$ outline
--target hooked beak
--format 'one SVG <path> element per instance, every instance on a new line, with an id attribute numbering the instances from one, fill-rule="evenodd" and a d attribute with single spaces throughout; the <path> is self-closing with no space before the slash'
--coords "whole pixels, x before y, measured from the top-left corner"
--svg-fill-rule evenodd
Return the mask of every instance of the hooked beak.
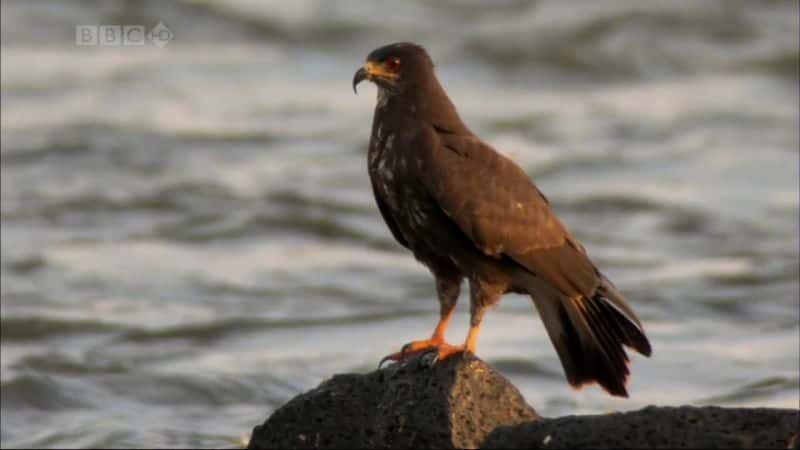
<path id="1" fill-rule="evenodd" d="M 354 76 L 352 84 L 354 92 L 355 93 L 357 94 L 357 85 L 364 80 L 367 79 L 368 75 L 367 69 L 365 67 L 361 67 L 356 72 Z"/>
<path id="2" fill-rule="evenodd" d="M 399 77 L 399 74 L 386 68 L 385 66 L 380 63 L 372 61 L 367 61 L 364 66 L 355 73 L 353 80 L 353 90 L 357 93 L 356 88 L 357 84 L 366 79 L 370 80 L 380 87 L 391 91 L 396 89 L 396 82 Z"/>

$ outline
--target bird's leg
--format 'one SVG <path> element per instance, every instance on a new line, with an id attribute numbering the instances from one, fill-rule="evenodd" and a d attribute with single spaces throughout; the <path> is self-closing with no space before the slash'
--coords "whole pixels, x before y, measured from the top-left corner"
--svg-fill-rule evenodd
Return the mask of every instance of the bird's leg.
<path id="1" fill-rule="evenodd" d="M 444 309 L 440 314 L 440 319 L 430 339 L 427 339 L 412 341 L 404 345 L 400 352 L 401 360 L 405 357 L 413 355 L 426 350 L 446 344 L 445 339 L 445 332 L 451 319 L 455 304 L 449 306 L 445 312 Z"/>
<path id="2" fill-rule="evenodd" d="M 454 347 L 446 343 L 445 338 L 445 332 L 448 326 L 457 302 L 460 290 L 461 277 L 445 277 L 437 276 L 437 292 L 440 304 L 440 318 L 434 331 L 429 339 L 412 341 L 404 345 L 400 351 L 386 356 L 379 362 L 379 367 L 386 361 L 404 361 L 410 357 L 430 350 L 435 348 Z"/>
<path id="3" fill-rule="evenodd" d="M 505 286 L 501 284 L 494 284 L 485 281 L 470 279 L 470 326 L 468 334 L 463 345 L 456 346 L 448 345 L 439 346 L 437 354 L 434 361 L 446 359 L 452 355 L 460 354 L 467 352 L 475 354 L 477 349 L 477 341 L 483 317 L 488 308 L 498 302 L 505 291 Z"/>
<path id="4" fill-rule="evenodd" d="M 412 342 L 405 347 L 404 351 L 388 356 L 383 360 L 392 359 L 400 362 L 411 354 L 423 353 L 433 353 L 433 358 L 431 364 L 457 354 L 468 352 L 475 354 L 477 349 L 477 341 L 483 317 L 489 307 L 498 302 L 504 291 L 503 287 L 499 285 L 493 285 L 483 282 L 470 280 L 470 329 L 463 345 L 452 345 L 444 342 L 443 338 L 435 341 L 436 331 L 433 338 L 428 340 Z M 446 320 L 440 321 L 440 325 L 446 326 L 452 311 L 452 306 L 447 315 Z M 407 346 L 412 346 L 415 350 L 409 353 L 405 350 Z"/>
<path id="5" fill-rule="evenodd" d="M 484 313 L 488 307 L 499 299 L 499 295 L 493 298 L 487 297 L 483 291 L 476 290 L 475 285 L 471 282 L 470 327 L 466 338 L 464 344 L 456 346 L 446 344 L 438 347 L 438 351 L 434 361 L 442 360 L 456 354 L 461 354 L 467 352 L 475 354 L 477 349 L 477 341 Z"/>

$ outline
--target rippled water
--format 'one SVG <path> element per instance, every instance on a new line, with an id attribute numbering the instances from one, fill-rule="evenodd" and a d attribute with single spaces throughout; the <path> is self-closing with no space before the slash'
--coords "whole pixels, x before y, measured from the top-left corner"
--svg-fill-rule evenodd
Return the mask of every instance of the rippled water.
<path id="1" fill-rule="evenodd" d="M 442 80 L 470 127 L 525 167 L 599 265 L 631 299 L 654 345 L 653 359 L 634 356 L 629 400 L 613 399 L 593 387 L 574 392 L 565 383 L 557 357 L 528 298 L 509 296 L 487 316 L 478 353 L 515 382 L 542 415 L 633 409 L 648 404 L 705 404 L 798 407 L 798 14 L 796 2 L 710 1 L 632 2 L 352 2 L 318 1 L 271 2 L 234 0 L 223 2 L 2 2 L 2 359 L 2 447 L 69 446 L 237 446 L 272 409 L 335 372 L 369 371 L 383 355 L 431 332 L 438 313 L 430 275 L 393 241 L 373 204 L 364 162 L 375 89 L 367 86 L 355 97 L 348 84 L 369 50 L 395 40 L 415 40 L 429 47 Z M 155 24 L 162 19 L 176 35 L 167 47 L 92 48 L 74 46 L 75 24 Z M 467 329 L 465 297 L 449 336 L 458 342 Z"/>

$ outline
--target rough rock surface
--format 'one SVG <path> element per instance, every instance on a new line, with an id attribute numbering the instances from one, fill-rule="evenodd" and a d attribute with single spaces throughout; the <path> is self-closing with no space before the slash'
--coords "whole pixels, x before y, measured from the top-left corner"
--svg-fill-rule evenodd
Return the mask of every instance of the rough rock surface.
<path id="1" fill-rule="evenodd" d="M 569 416 L 499 428 L 489 435 L 481 446 L 485 448 L 611 448 L 622 449 L 645 448 L 661 449 L 680 448 L 727 448 L 734 449 L 765 448 L 786 449 L 800 426 L 800 412 L 791 410 L 756 408 L 690 407 L 659 407 L 651 406 L 638 411 L 601 415 Z"/>
<path id="2" fill-rule="evenodd" d="M 448 358 L 429 369 L 420 358 L 401 366 L 393 366 L 367 374 L 336 375 L 316 388 L 295 398 L 279 409 L 262 425 L 255 428 L 248 448 L 477 448 L 489 433 L 501 426 L 514 425 L 539 418 L 513 385 L 486 364 L 472 356 Z"/>
<path id="3" fill-rule="evenodd" d="M 483 362 L 472 356 L 450 358 L 430 368 L 419 358 L 403 366 L 393 366 L 367 374 L 336 375 L 309 392 L 299 395 L 273 413 L 262 425 L 254 428 L 248 448 L 624 448 L 787 448 L 800 429 L 800 410 L 703 407 L 648 407 L 634 412 L 541 419 L 511 383 Z"/>

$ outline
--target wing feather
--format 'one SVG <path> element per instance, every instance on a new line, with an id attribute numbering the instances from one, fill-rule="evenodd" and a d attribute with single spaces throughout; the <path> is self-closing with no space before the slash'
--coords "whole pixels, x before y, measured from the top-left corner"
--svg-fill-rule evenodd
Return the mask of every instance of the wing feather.
<path id="1" fill-rule="evenodd" d="M 591 296 L 599 285 L 600 276 L 581 246 L 552 211 L 547 200 L 519 166 L 474 136 L 438 133 L 432 128 L 418 139 L 417 148 L 423 156 L 424 168 L 421 181 L 442 209 L 483 253 L 492 256 L 507 256 L 531 272 L 541 277 L 565 294 Z"/>

